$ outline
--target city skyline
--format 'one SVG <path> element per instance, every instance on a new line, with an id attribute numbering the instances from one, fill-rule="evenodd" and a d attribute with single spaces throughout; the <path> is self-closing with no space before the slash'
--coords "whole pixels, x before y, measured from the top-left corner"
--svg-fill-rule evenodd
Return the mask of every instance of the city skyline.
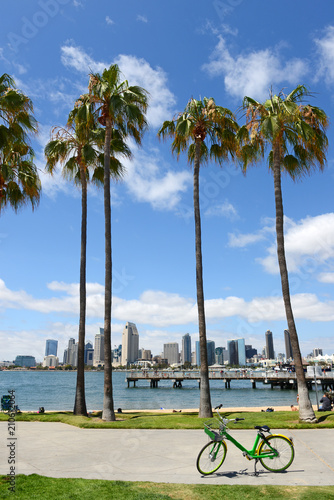
<path id="1" fill-rule="evenodd" d="M 283 354 L 286 359 L 292 358 L 291 344 L 288 330 L 284 330 L 283 334 L 285 349 L 277 354 L 274 350 L 274 336 L 272 331 L 268 330 L 264 333 L 263 341 L 264 347 L 261 349 L 255 346 L 247 344 L 243 338 L 235 339 L 231 339 L 226 342 L 226 346 L 218 345 L 213 341 L 209 339 L 207 340 L 209 364 L 213 364 L 211 355 L 210 344 L 214 344 L 214 349 L 225 349 L 229 360 L 229 364 L 238 364 L 242 365 L 246 363 L 246 357 L 247 349 L 251 349 L 263 354 L 265 359 L 278 359 L 278 356 Z M 181 342 L 166 343 L 162 345 L 161 350 L 157 353 L 151 353 L 152 357 L 159 356 L 167 359 L 170 357 L 165 355 L 165 346 L 171 353 L 173 360 L 170 364 L 176 363 L 176 351 L 182 364 L 183 346 L 188 349 L 187 360 L 188 361 L 190 348 L 190 363 L 194 353 L 197 365 L 199 365 L 199 340 L 192 344 L 191 335 L 187 333 L 181 338 Z M 124 327 L 123 332 L 123 341 L 128 345 L 132 360 L 135 358 L 135 352 L 152 352 L 147 346 L 139 348 L 140 342 L 139 340 L 140 336 L 135 323 L 127 322 Z M 104 329 L 100 328 L 99 333 L 95 335 L 94 348 L 91 340 L 86 339 L 85 344 L 85 357 L 89 352 L 93 351 L 94 355 L 94 359 L 91 364 L 97 365 L 103 363 L 104 357 L 103 349 Z M 62 362 L 64 364 L 77 364 L 77 343 L 75 338 L 69 338 L 67 347 L 64 351 Z M 323 355 L 323 348 L 313 348 L 311 353 L 315 358 L 318 354 Z M 122 365 L 130 364 L 133 361 L 126 362 L 121 349 Z M 45 353 L 50 342 L 57 342 L 57 340 L 46 339 Z M 117 353 L 122 344 L 118 347 L 114 345 L 114 349 Z M 269 357 L 268 353 L 274 353 L 274 358 Z M 30 356 L 21 352 L 20 356 Z M 135 344 L 132 340 L 133 334 L 135 338 Z M 245 351 L 240 358 L 239 353 Z M 194 350 L 191 349 L 191 345 L 195 346 Z M 177 345 L 177 348 L 172 347 Z"/>
<path id="2" fill-rule="evenodd" d="M 303 2 L 303 22 L 296 22 L 300 17 L 300 3 L 282 0 L 278 8 L 258 0 L 233 2 L 208 2 L 203 15 L 203 2 L 196 0 L 165 4 L 151 0 L 111 3 L 100 0 L 99 6 L 86 0 L 52 0 L 55 9 L 52 15 L 45 10 L 45 2 L 38 0 L 18 0 L 2 4 L 2 29 L 0 33 L 0 72 L 13 76 L 19 89 L 32 99 L 40 134 L 31 139 L 42 184 L 42 199 L 34 211 L 27 207 L 16 213 L 8 208 L 1 213 L 0 257 L 9 266 L 2 266 L 0 277 L 1 326 L 0 330 L 1 358 L 13 360 L 18 352 L 28 352 L 41 361 L 46 339 L 58 339 L 58 353 L 65 349 L 69 338 L 77 338 L 79 319 L 79 276 L 81 208 L 79 188 L 61 176 L 59 169 L 52 178 L 45 173 L 44 149 L 53 127 L 64 126 L 77 98 L 87 90 L 89 72 L 101 72 L 111 64 L 118 64 L 129 85 L 140 85 L 150 93 L 148 116 L 149 126 L 140 149 L 129 142 L 134 157 L 123 162 L 127 172 L 121 182 L 112 183 L 112 238 L 113 272 L 112 345 L 120 345 L 124 324 L 128 319 L 135 323 L 141 333 L 141 342 L 157 353 L 165 342 L 174 342 L 188 332 L 194 343 L 198 338 L 193 205 L 193 173 L 185 154 L 176 159 L 171 153 L 171 141 L 160 142 L 156 134 L 162 124 L 184 110 L 190 98 L 214 97 L 216 104 L 232 110 L 241 125 L 245 119 L 240 109 L 245 95 L 261 101 L 268 99 L 270 91 L 290 93 L 299 83 L 312 91 L 311 104 L 325 110 L 331 123 L 334 112 L 334 30 L 329 1 L 317 10 L 312 2 Z M 240 167 L 229 162 L 219 165 L 211 163 L 200 169 L 200 191 L 205 308 L 207 337 L 219 345 L 225 345 L 228 339 L 245 338 L 249 344 L 263 348 L 263 331 L 282 332 L 287 328 L 276 253 L 274 185 L 267 161 L 263 161 L 243 175 Z M 334 129 L 332 125 L 328 131 L 329 144 L 328 163 L 323 173 L 317 171 L 295 183 L 286 176 L 282 176 L 286 255 L 291 287 L 291 299 L 302 354 L 306 356 L 318 343 L 327 355 L 334 353 L 334 213 L 333 206 L 334 166 L 333 157 Z M 92 185 L 88 189 L 87 266 L 87 307 L 86 338 L 93 341 L 96 333 L 104 324 L 104 232 L 103 191 Z M 281 334 L 274 345 L 277 352 L 285 352 L 284 339 Z M 250 34 L 250 26 L 263 26 Z M 271 14 L 276 23 L 268 23 Z"/>

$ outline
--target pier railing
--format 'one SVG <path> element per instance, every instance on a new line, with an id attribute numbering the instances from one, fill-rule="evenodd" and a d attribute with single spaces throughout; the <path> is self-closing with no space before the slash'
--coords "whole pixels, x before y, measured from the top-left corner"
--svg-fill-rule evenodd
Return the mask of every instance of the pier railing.
<path id="1" fill-rule="evenodd" d="M 268 370 L 259 371 L 245 370 L 209 370 L 209 380 L 221 380 L 225 383 L 225 387 L 230 388 L 231 380 L 249 380 L 252 384 L 253 388 L 256 388 L 256 383 L 270 384 L 273 388 L 275 386 L 296 388 L 297 381 L 295 372 L 291 372 Z M 180 371 L 160 370 L 132 370 L 127 372 L 126 378 L 129 387 L 131 382 L 135 385 L 136 381 L 148 380 L 151 387 L 158 387 L 158 382 L 165 380 L 172 380 L 174 387 L 182 387 L 182 382 L 188 380 L 195 380 L 200 381 L 200 374 L 199 370 L 184 370 Z M 312 388 L 312 384 L 316 383 L 322 386 L 323 390 L 331 389 L 334 390 L 334 372 L 323 372 L 320 374 L 311 374 L 305 373 L 305 377 L 309 387 Z"/>

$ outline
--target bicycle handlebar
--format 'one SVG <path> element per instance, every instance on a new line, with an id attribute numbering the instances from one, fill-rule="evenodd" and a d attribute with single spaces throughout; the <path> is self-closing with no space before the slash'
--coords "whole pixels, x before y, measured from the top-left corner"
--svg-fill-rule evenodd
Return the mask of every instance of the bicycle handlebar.
<path id="1" fill-rule="evenodd" d="M 220 404 L 214 408 L 218 415 L 220 419 L 225 421 L 226 423 L 229 422 L 236 422 L 240 421 L 245 420 L 244 418 L 226 419 L 225 419 L 220 415 L 219 408 L 220 410 L 223 406 L 223 404 Z"/>

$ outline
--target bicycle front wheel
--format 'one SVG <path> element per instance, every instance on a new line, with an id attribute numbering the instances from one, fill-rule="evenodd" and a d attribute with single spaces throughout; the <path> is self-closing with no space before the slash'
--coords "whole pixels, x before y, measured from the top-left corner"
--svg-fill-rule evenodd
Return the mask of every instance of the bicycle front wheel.
<path id="1" fill-rule="evenodd" d="M 218 470 L 223 463 L 225 459 L 227 451 L 227 447 L 224 441 L 215 442 L 211 441 L 204 446 L 200 452 L 198 456 L 196 464 L 199 472 L 204 475 L 208 475 L 213 473 Z"/>
<path id="2" fill-rule="evenodd" d="M 259 450 L 259 455 L 265 453 L 269 453 L 272 451 L 271 447 L 277 452 L 277 456 L 267 457 L 263 458 L 259 457 L 260 462 L 264 468 L 272 472 L 281 472 L 285 470 L 290 466 L 293 461 L 294 457 L 294 447 L 291 441 L 287 438 L 283 436 L 275 435 L 271 435 L 266 438 L 260 445 Z M 270 446 L 267 446 L 269 442 Z"/>

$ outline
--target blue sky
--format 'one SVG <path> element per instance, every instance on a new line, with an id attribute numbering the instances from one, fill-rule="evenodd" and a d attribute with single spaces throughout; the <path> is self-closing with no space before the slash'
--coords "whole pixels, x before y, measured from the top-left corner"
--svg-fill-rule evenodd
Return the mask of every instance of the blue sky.
<path id="1" fill-rule="evenodd" d="M 100 72 L 112 63 L 118 63 L 129 84 L 140 84 L 150 92 L 149 127 L 140 150 L 133 146 L 134 159 L 126 162 L 127 173 L 123 181 L 112 185 L 112 220 L 114 281 L 112 344 L 119 345 L 125 321 L 137 323 L 141 346 L 159 355 L 165 341 L 181 341 L 182 334 L 191 333 L 193 341 L 198 339 L 195 274 L 192 172 L 183 156 L 178 161 L 170 155 L 170 143 L 158 142 L 157 131 L 162 123 L 183 109 L 190 98 L 215 97 L 216 103 L 232 110 L 243 124 L 243 117 L 238 110 L 245 95 L 265 101 L 270 89 L 287 92 L 299 84 L 305 84 L 315 94 L 311 103 L 324 109 L 331 120 L 334 109 L 334 11 L 332 2 L 324 0 L 321 9 L 315 9 L 312 1 L 295 2 L 281 1 L 278 8 L 261 1 L 229 0 L 204 3 L 197 0 L 162 3 L 151 0 L 118 2 L 79 0 L 18 0 L 2 6 L 0 42 L 0 72 L 13 75 L 18 87 L 33 99 L 40 134 L 33 142 L 43 187 L 41 203 L 33 213 L 29 207 L 16 214 L 8 209 L 0 217 L 0 360 L 13 360 L 17 354 L 30 354 L 42 361 L 47 337 L 58 339 L 60 359 L 70 337 L 78 337 L 78 314 L 80 235 L 80 192 L 58 173 L 52 178 L 43 172 L 45 164 L 43 150 L 53 126 L 64 125 L 76 98 L 87 89 L 89 71 Z M 228 339 L 242 337 L 260 351 L 263 347 L 265 330 L 273 331 L 275 352 L 284 352 L 283 332 L 286 327 L 275 248 L 273 179 L 264 161 L 243 176 L 236 166 L 227 163 L 222 169 L 214 164 L 202 168 L 200 180 L 204 276 L 208 338 L 225 347 Z M 286 224 L 286 250 L 291 286 L 292 301 L 302 352 L 306 356 L 315 346 L 333 354 L 334 284 L 333 131 L 330 127 L 328 134 L 330 144 L 326 170 L 294 183 L 284 176 L 282 184 Z M 92 340 L 103 324 L 104 247 L 103 191 L 91 187 L 88 200 L 87 307 L 87 338 Z"/>

